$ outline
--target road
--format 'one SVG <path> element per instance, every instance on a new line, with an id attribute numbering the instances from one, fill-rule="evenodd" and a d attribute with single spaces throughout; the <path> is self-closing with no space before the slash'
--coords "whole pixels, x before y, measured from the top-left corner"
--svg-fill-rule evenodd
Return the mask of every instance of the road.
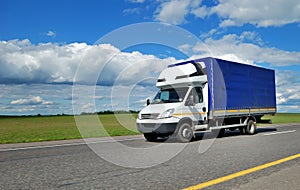
<path id="1" fill-rule="evenodd" d="M 117 146 L 111 140 L 104 138 L 91 140 L 86 144 L 80 140 L 9 145 L 0 145 L 0 189 L 181 189 L 195 186 L 219 178 L 291 156 L 300 154 L 300 124 L 290 124 L 288 125 L 272 125 L 258 129 L 258 133 L 253 136 L 240 135 L 237 131 L 226 133 L 225 137 L 216 139 L 205 139 L 202 134 L 195 140 L 189 144 L 162 142 L 146 142 L 141 136 L 117 137 L 117 142 L 123 146 Z M 300 157 L 276 165 L 212 185 L 205 189 L 300 189 Z M 145 149 L 146 153 L 152 147 L 156 147 L 153 157 L 147 153 L 139 155 L 131 154 L 126 151 L 126 147 Z M 161 163 L 159 159 L 154 163 L 146 164 L 169 153 L 165 148 L 181 150 L 175 155 Z M 110 162 L 107 156 L 112 152 L 119 152 L 117 156 L 113 153 L 115 164 Z M 129 167 L 123 165 L 135 163 L 136 157 L 144 162 L 137 162 L 138 168 L 134 168 L 134 164 Z M 204 143 L 209 144 L 213 142 L 207 149 L 199 149 Z M 160 143 L 167 147 L 159 147 Z M 102 157 L 100 151 L 105 152 Z"/>

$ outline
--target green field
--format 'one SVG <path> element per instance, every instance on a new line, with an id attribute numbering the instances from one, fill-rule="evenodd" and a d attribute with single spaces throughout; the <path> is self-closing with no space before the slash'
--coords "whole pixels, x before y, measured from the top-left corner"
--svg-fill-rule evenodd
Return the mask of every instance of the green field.
<path id="1" fill-rule="evenodd" d="M 30 117 L 0 117 L 0 144 L 9 143 L 30 142 L 55 140 L 74 139 L 85 137 L 115 136 L 139 134 L 136 130 L 135 118 L 137 117 L 137 114 L 105 114 L 101 115 L 88 115 L 76 116 L 76 121 L 74 116 L 52 116 Z M 290 123 L 300 122 L 300 114 L 291 114 L 279 113 L 274 116 L 264 116 L 263 119 L 272 119 L 273 124 Z"/>
<path id="2" fill-rule="evenodd" d="M 267 115 L 262 118 L 263 119 L 271 119 L 273 124 L 277 124 L 290 123 L 296 123 L 300 122 L 300 114 L 298 113 L 278 113 L 274 116 Z"/>
<path id="3" fill-rule="evenodd" d="M 74 116 L 53 116 L 31 117 L 0 117 L 0 144 L 9 143 L 29 142 L 46 141 L 54 140 L 75 139 L 85 137 L 115 136 L 140 134 L 136 130 L 135 118 L 137 117 L 137 114 L 117 114 L 116 116 L 112 114 L 106 114 L 102 115 L 90 115 L 76 116 L 76 122 Z M 104 125 L 104 128 L 100 127 Z"/>

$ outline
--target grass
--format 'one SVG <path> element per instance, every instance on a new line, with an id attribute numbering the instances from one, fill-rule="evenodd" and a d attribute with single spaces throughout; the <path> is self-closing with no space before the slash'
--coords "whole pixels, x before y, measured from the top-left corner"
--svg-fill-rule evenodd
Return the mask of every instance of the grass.
<path id="1" fill-rule="evenodd" d="M 117 136 L 126 135 L 132 135 L 139 134 L 136 129 L 135 120 L 138 114 L 104 114 L 102 115 L 91 115 L 73 116 L 53 116 L 31 117 L 0 117 L 0 144 L 10 143 L 31 142 L 56 140 L 73 139 L 87 137 Z M 300 114 L 279 113 L 274 116 L 264 116 L 263 119 L 271 119 L 274 124 L 291 123 L 300 122 Z"/>
<path id="2" fill-rule="evenodd" d="M 139 134 L 136 129 L 135 119 L 138 114 L 119 114 L 117 115 L 109 114 L 103 115 L 92 115 L 76 116 L 74 119 L 74 116 L 53 116 L 31 117 L 0 117 L 0 144 L 11 143 L 29 142 L 46 141 L 55 140 L 74 139 L 86 137 L 116 136 Z"/>
<path id="3" fill-rule="evenodd" d="M 300 124 L 300 114 L 298 113 L 278 113 L 274 116 L 267 115 L 262 118 L 263 119 L 271 119 L 273 124 L 277 124 L 292 123 L 297 123 L 299 122 Z"/>

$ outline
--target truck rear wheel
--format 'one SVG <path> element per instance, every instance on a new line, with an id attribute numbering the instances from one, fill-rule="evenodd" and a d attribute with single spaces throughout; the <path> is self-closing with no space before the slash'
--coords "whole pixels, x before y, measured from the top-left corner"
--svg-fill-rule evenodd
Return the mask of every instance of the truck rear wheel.
<path id="1" fill-rule="evenodd" d="M 158 141 L 157 140 L 158 136 L 156 134 L 150 133 L 145 133 L 144 136 L 147 141 L 152 142 Z"/>
<path id="2" fill-rule="evenodd" d="M 192 124 L 186 123 L 180 123 L 176 133 L 175 132 L 176 139 L 177 141 L 185 143 L 188 142 L 190 142 L 193 137 L 193 131 L 191 125 Z"/>
<path id="3" fill-rule="evenodd" d="M 245 130 L 244 128 L 246 134 L 248 135 L 252 135 L 256 133 L 256 123 L 254 121 L 250 120 L 249 120 L 246 127 L 245 126 Z"/>

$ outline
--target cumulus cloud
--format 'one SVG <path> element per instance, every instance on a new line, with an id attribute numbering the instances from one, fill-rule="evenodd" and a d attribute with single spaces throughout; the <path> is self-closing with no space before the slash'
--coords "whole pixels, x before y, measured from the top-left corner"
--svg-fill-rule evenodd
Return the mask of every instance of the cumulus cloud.
<path id="1" fill-rule="evenodd" d="M 287 70 L 277 71 L 276 74 L 277 94 L 276 92 L 277 102 L 280 111 L 286 112 L 287 110 L 290 112 L 299 112 L 300 104 L 300 80 L 298 76 L 300 75 L 299 68 L 298 69 L 292 70 Z"/>
<path id="2" fill-rule="evenodd" d="M 162 22 L 164 22 L 176 25 L 180 24 L 184 22 L 185 22 L 185 16 L 188 12 L 187 7 L 188 9 L 189 3 L 189 1 L 187 0 L 182 1 L 178 0 L 172 0 L 174 1 L 165 2 L 161 5 L 157 11 L 156 19 Z"/>
<path id="3" fill-rule="evenodd" d="M 144 71 L 144 77 L 151 76 L 158 72 L 168 64 L 176 60 L 173 58 L 160 59 L 152 55 L 144 55 L 138 52 L 126 53 L 109 44 L 89 45 L 85 43 L 57 44 L 53 43 L 33 44 L 28 40 L 13 40 L 9 41 L 0 41 L 0 83 L 5 84 L 12 84 L 10 83 L 20 84 L 24 83 L 71 84 L 74 82 L 84 84 L 89 84 L 112 85 L 121 71 L 128 67 L 131 67 L 131 72 L 128 72 L 124 80 L 127 83 L 134 81 L 142 75 L 136 75 Z M 81 68 L 77 69 L 81 64 Z"/>
<path id="4" fill-rule="evenodd" d="M 202 4 L 202 0 L 171 0 L 167 1 L 161 1 L 161 4 L 157 8 L 154 16 L 156 20 L 172 24 L 179 25 L 187 22 L 186 20 L 187 16 L 191 15 L 201 19 L 216 14 L 220 19 L 219 27 L 240 26 L 247 24 L 251 24 L 259 27 L 280 26 L 293 23 L 300 23 L 300 2 L 297 0 L 277 0 L 271 2 L 267 0 L 218 0 L 216 5 L 208 7 Z"/>
<path id="5" fill-rule="evenodd" d="M 193 47 L 193 51 L 196 53 L 200 51 L 202 56 L 212 56 L 216 57 L 223 58 L 235 61 L 239 61 L 249 63 L 269 63 L 273 66 L 281 66 L 296 65 L 300 63 L 300 52 L 296 52 L 288 51 L 283 50 L 272 47 L 266 47 L 258 45 L 262 43 L 260 38 L 256 36 L 256 34 L 252 32 L 246 31 L 240 35 L 234 34 L 229 34 L 224 36 L 220 39 L 215 39 L 211 37 L 205 39 L 204 42 Z M 248 42 L 250 41 L 256 41 L 257 44 Z"/>
<path id="6" fill-rule="evenodd" d="M 207 15 L 207 8 L 205 7 L 200 7 L 200 5 L 202 1 L 200 0 L 169 0 L 171 1 L 162 2 L 158 7 L 155 13 L 155 19 L 159 21 L 171 24 L 177 25 L 182 24 L 186 22 L 186 16 L 191 15 L 202 18 Z"/>
<path id="7" fill-rule="evenodd" d="M 59 105 L 52 102 L 62 97 L 70 99 L 70 92 L 66 93 L 64 91 L 64 96 L 55 97 L 59 88 L 68 86 L 74 82 L 78 84 L 98 85 L 104 87 L 91 97 L 84 94 L 78 98 L 75 97 L 75 101 L 82 101 L 82 97 L 89 99 L 95 99 L 99 104 L 99 108 L 104 109 L 104 104 L 110 105 L 107 98 L 111 96 L 108 90 L 113 85 L 119 86 L 136 85 L 140 87 L 135 93 L 142 96 L 136 97 L 130 94 L 131 101 L 130 105 L 134 105 L 137 110 L 144 104 L 138 101 L 146 98 L 155 92 L 155 88 L 149 88 L 148 86 L 154 87 L 154 84 L 159 73 L 170 63 L 179 62 L 174 58 L 170 58 L 160 59 L 153 55 L 146 55 L 139 52 L 123 52 L 119 49 L 109 44 L 89 45 L 82 43 L 63 44 L 47 43 L 35 45 L 28 40 L 0 41 L 0 83 L 3 84 L 2 91 L 8 91 L 7 86 L 14 86 L 10 84 L 37 84 L 38 87 L 30 85 L 36 93 L 27 92 L 24 97 L 24 89 L 28 88 L 26 85 L 16 94 L 16 88 L 8 94 L 16 95 L 14 97 L 7 96 L 6 110 L 13 106 L 19 108 L 23 105 L 22 109 L 25 108 L 34 112 L 37 108 L 32 106 L 46 107 L 49 106 L 54 107 Z M 213 56 L 225 59 L 251 64 L 268 63 L 273 67 L 282 67 L 277 73 L 277 98 L 281 111 L 292 108 L 292 105 L 300 105 L 300 87 L 299 74 L 290 69 L 283 69 L 287 66 L 295 66 L 299 64 L 300 56 L 300 52 L 291 52 L 261 45 L 261 39 L 255 32 L 246 31 L 239 35 L 235 34 L 228 34 L 219 39 L 215 39 L 211 37 L 204 38 L 204 43 L 193 46 L 190 44 L 184 44 L 177 48 L 184 51 L 195 52 L 193 58 L 209 56 Z M 129 105 L 119 102 L 127 102 L 128 97 L 118 98 L 111 103 L 125 108 Z M 120 95 L 126 91 L 122 88 L 116 88 L 115 92 L 115 96 Z M 50 92 L 39 88 L 39 85 L 45 85 L 50 88 L 54 89 Z M 80 105 L 84 108 L 88 105 L 89 101 L 84 102 Z M 54 108 L 60 110 L 69 110 L 66 108 Z M 80 91 L 84 93 L 88 90 L 84 88 Z M 34 94 L 37 96 L 29 96 L 26 94 Z M 67 84 L 65 85 L 50 85 L 52 84 Z M 212 34 L 218 31 L 211 31 Z"/>
<path id="8" fill-rule="evenodd" d="M 259 27 L 280 26 L 292 23 L 300 23 L 300 2 L 297 0 L 277 0 L 271 2 L 267 0 L 242 0 L 244 1 L 236 0 L 219 0 L 219 2 L 216 6 L 210 7 L 209 14 L 216 14 L 223 20 L 220 24 L 221 27 L 234 26 L 240 26 L 247 23 L 255 25 Z"/>
<path id="9" fill-rule="evenodd" d="M 43 100 L 40 96 L 31 96 L 31 97 L 24 99 L 19 99 L 11 101 L 11 105 L 51 105 L 54 103 L 51 101 L 47 101 Z"/>

